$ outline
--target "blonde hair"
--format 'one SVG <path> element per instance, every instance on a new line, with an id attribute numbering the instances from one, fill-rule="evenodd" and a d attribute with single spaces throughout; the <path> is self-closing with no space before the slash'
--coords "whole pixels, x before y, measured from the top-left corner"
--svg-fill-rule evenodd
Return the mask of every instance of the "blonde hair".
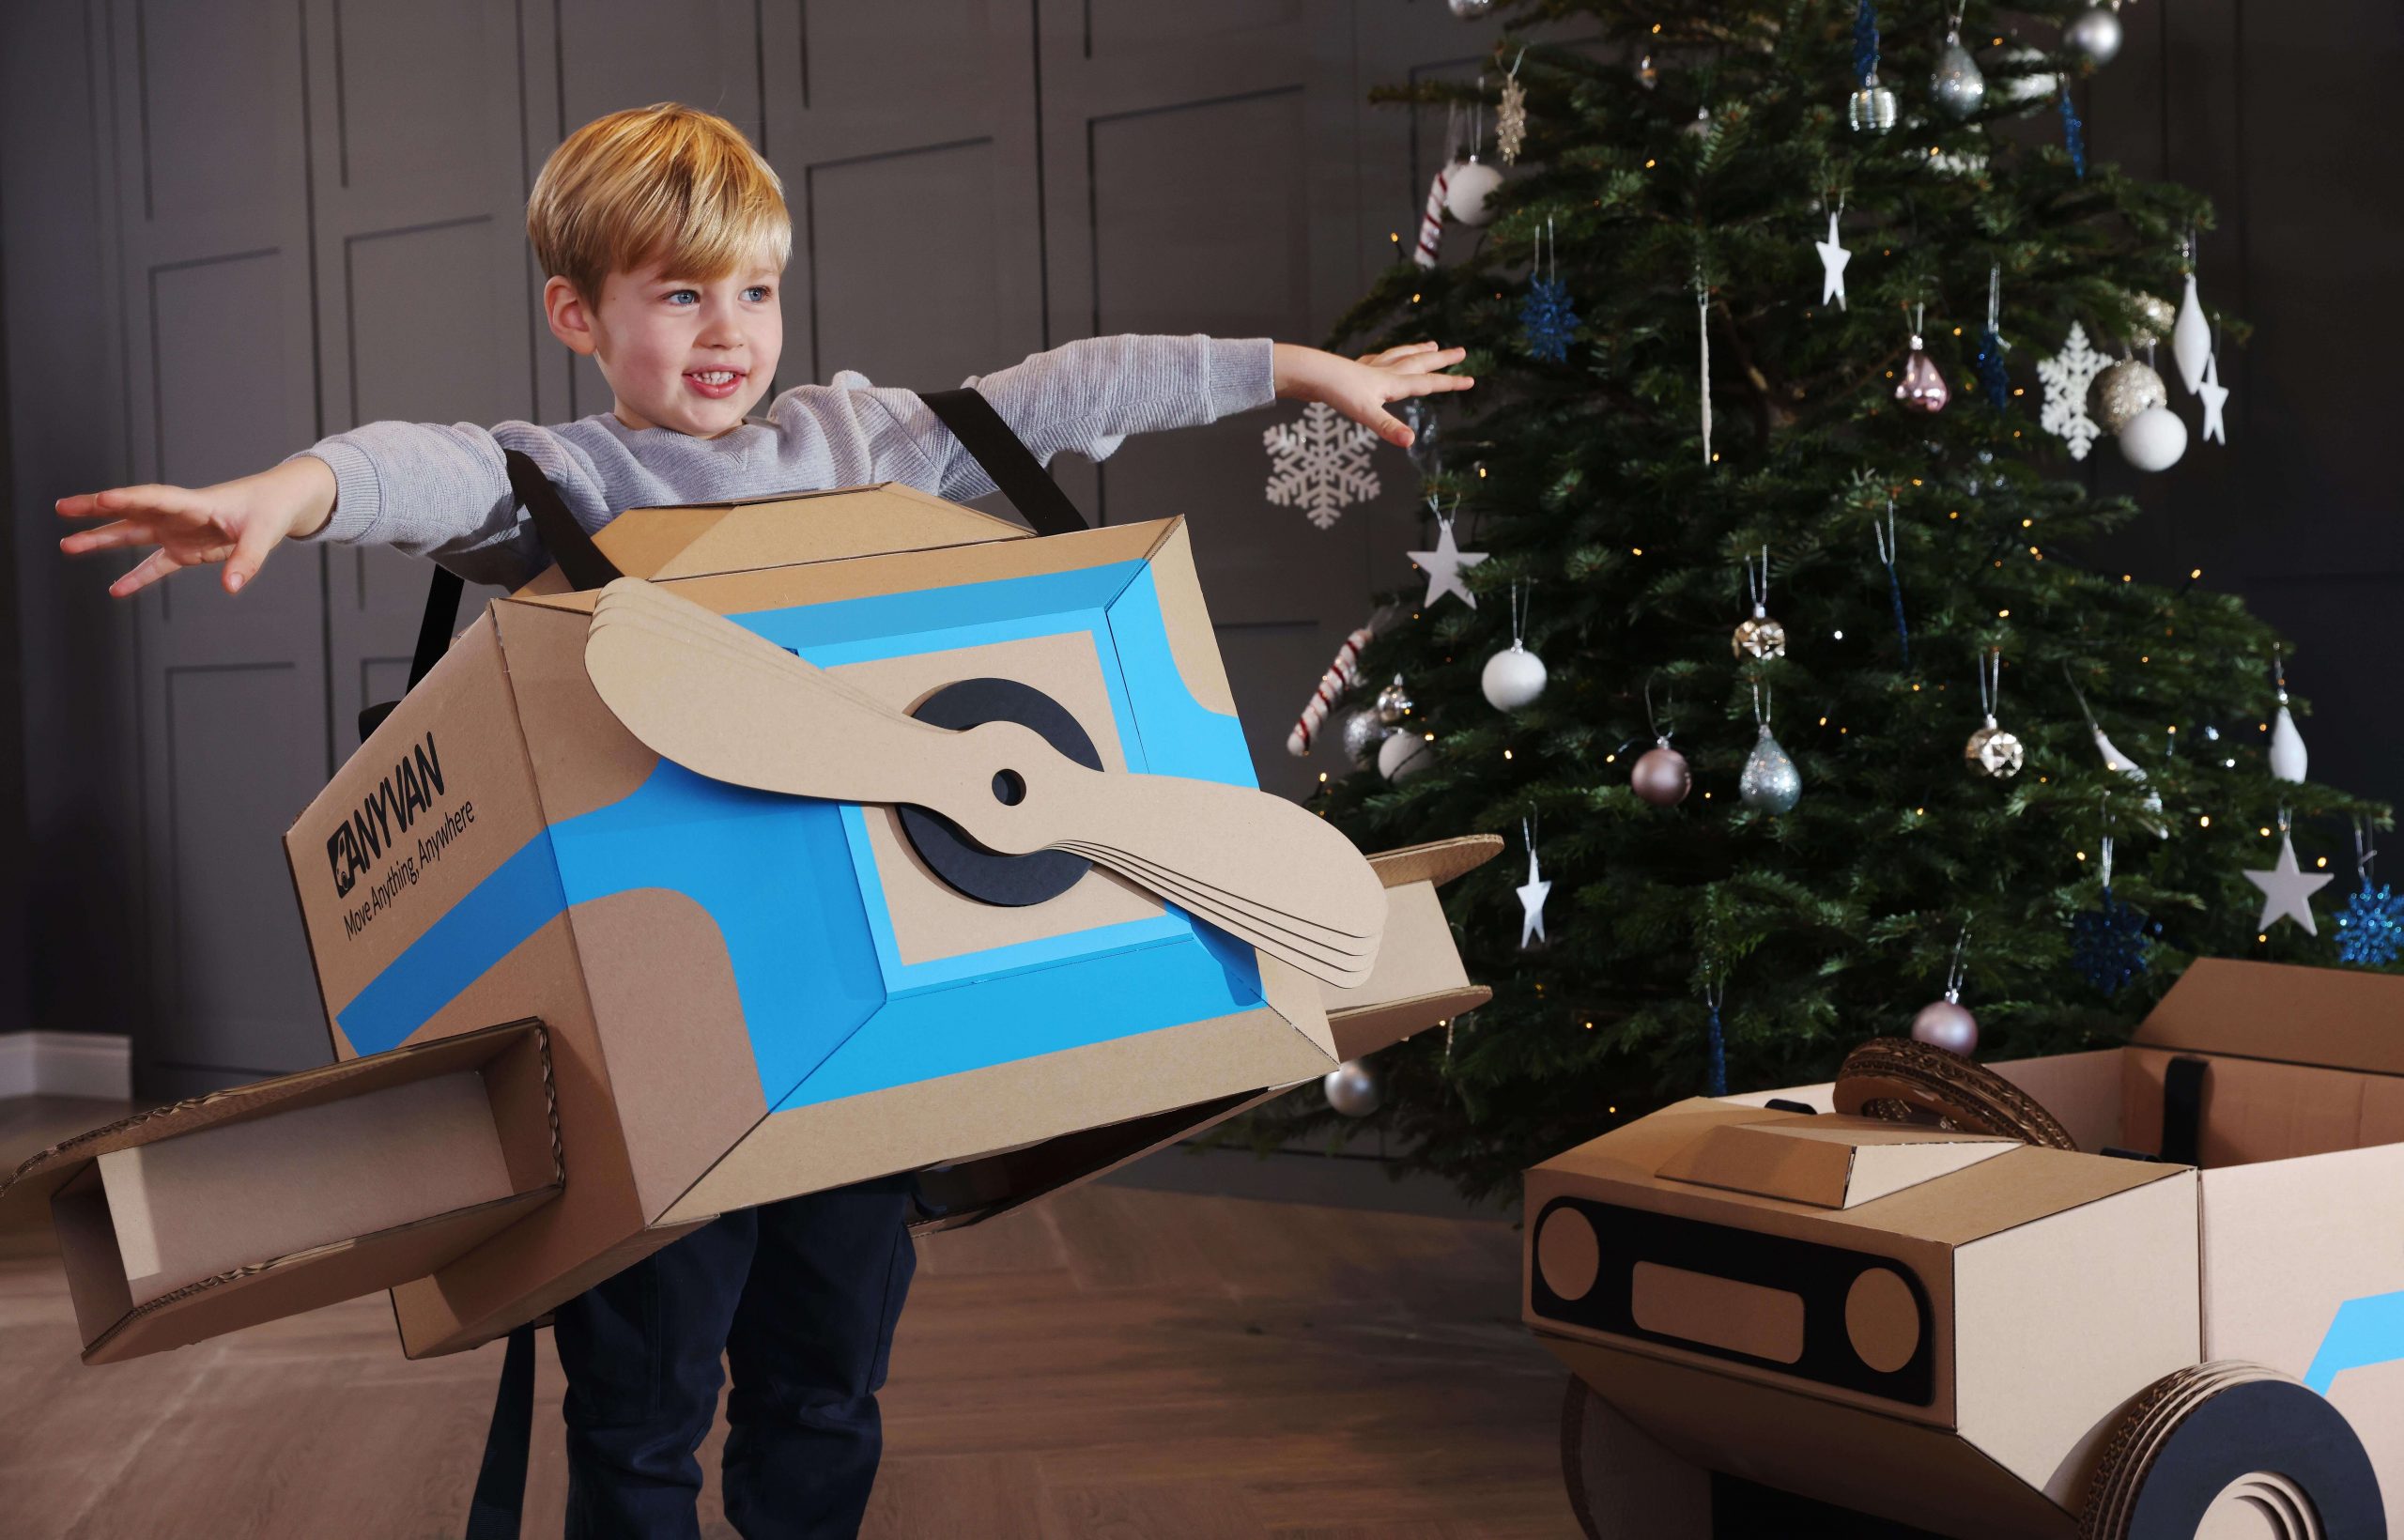
<path id="1" fill-rule="evenodd" d="M 586 300 L 597 302 L 604 276 L 663 262 L 678 277 L 707 281 L 723 277 L 764 248 L 780 272 L 791 254 L 792 229 L 778 177 L 738 130 L 723 117 L 674 102 L 609 114 L 578 129 L 550 156 L 535 182 L 526 212 L 529 237 L 547 275 L 564 277 Z"/>

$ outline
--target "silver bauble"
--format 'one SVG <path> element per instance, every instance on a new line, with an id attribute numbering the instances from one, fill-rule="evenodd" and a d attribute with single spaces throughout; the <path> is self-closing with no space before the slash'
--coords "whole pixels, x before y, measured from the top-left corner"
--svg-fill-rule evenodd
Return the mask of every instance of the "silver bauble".
<path id="1" fill-rule="evenodd" d="M 1740 800 L 1748 808 L 1778 814 L 1788 812 L 1797 804 L 1802 788 L 1799 773 L 1791 759 L 1774 738 L 1768 727 L 1764 725 L 1740 774 L 1739 786 Z"/>
<path id="2" fill-rule="evenodd" d="M 1786 652 L 1786 634 L 1782 624 L 1763 612 L 1740 622 L 1732 635 L 1732 654 L 1757 658 L 1784 656 Z"/>
<path id="3" fill-rule="evenodd" d="M 1448 0 L 1449 9 L 1456 18 L 1465 21 L 1473 21 L 1483 18 L 1492 10 L 1495 0 Z"/>
<path id="4" fill-rule="evenodd" d="M 1374 1068 L 1363 1060 L 1348 1060 L 1323 1077 L 1323 1090 L 1330 1108 L 1348 1117 L 1364 1117 L 1376 1112 L 1381 1103 L 1382 1094 L 1381 1077 Z"/>
<path id="5" fill-rule="evenodd" d="M 1986 95 L 1985 79 L 1968 50 L 1962 45 L 1958 32 L 1949 32 L 1939 56 L 1931 82 L 1931 94 L 1940 109 L 1956 120 L 1965 120 L 1979 112 Z"/>
<path id="6" fill-rule="evenodd" d="M 1481 689 L 1490 704 L 1502 712 L 1517 711 L 1539 699 L 1548 682 L 1548 669 L 1537 654 L 1529 651 L 1517 639 L 1510 647 L 1495 654 L 1487 662 L 1481 675 Z"/>
<path id="7" fill-rule="evenodd" d="M 1379 719 L 1374 709 L 1364 707 L 1351 710 L 1344 717 L 1341 729 L 1341 740 L 1345 756 L 1357 768 L 1365 769 L 1374 764 L 1379 744 L 1393 730 Z"/>
<path id="8" fill-rule="evenodd" d="M 2162 342 L 2170 339 L 2179 313 L 2171 302 L 2157 296 L 2130 290 L 2125 297 L 2134 316 L 2135 335 L 2133 340 L 2139 342 Z"/>
<path id="9" fill-rule="evenodd" d="M 1412 708 L 1412 702 L 1407 692 L 1402 675 L 1396 674 L 1391 683 L 1379 692 L 1374 708 L 1379 720 L 1389 727 L 1398 726 Z"/>
<path id="10" fill-rule="evenodd" d="M 2124 460 L 2138 470 L 2156 472 L 2167 470 L 2182 456 L 2188 441 L 2188 431 L 2182 420 L 2164 406 L 2154 406 L 2136 415 L 2117 436 Z"/>
<path id="11" fill-rule="evenodd" d="M 1657 746 L 1641 756 L 1632 768 L 1631 784 L 1637 795 L 1649 804 L 1657 807 L 1674 807 L 1686 798 L 1691 789 L 1691 778 L 1687 762 L 1663 738 L 1657 741 Z"/>
<path id="12" fill-rule="evenodd" d="M 1892 91 L 1879 85 L 1874 73 L 1866 78 L 1863 84 L 1849 96 L 1847 106 L 1847 121 L 1854 131 L 1883 134 L 1894 129 L 1898 115 L 1897 100 Z"/>
<path id="13" fill-rule="evenodd" d="M 1472 158 L 1453 167 L 1447 196 L 1447 208 L 1455 220 L 1467 226 L 1483 226 L 1491 221 L 1496 211 L 1490 197 L 1502 182 L 1502 174 L 1492 166 Z"/>
<path id="14" fill-rule="evenodd" d="M 1398 784 L 1432 765 L 1433 756 L 1426 740 L 1418 732 L 1395 732 L 1382 741 L 1379 747 L 1377 759 L 1378 768 L 1389 782 Z"/>
<path id="15" fill-rule="evenodd" d="M 2088 60 L 2093 67 L 2106 65 L 2116 56 L 2123 42 L 2123 29 L 2115 5 L 2092 5 L 2071 21 L 2063 34 L 2064 50 Z"/>
<path id="16" fill-rule="evenodd" d="M 2130 358 L 2114 364 L 2097 376 L 2092 388 L 2096 421 L 2107 432 L 2117 434 L 2144 410 L 2166 405 L 2168 398 L 2165 383 L 2157 372 L 2141 361 Z"/>
<path id="17" fill-rule="evenodd" d="M 1917 1040 L 1965 1057 L 1971 1056 L 1976 1048 L 1980 1032 L 1974 1015 L 1949 993 L 1948 997 L 1931 1003 L 1917 1013 L 1910 1030 L 1911 1037 Z"/>
<path id="18" fill-rule="evenodd" d="M 1971 735 L 1965 749 L 1965 763 L 1973 773 L 1993 778 L 2007 779 L 2017 774 L 2025 762 L 2025 748 L 2015 735 L 1999 728 L 1995 718 L 1989 716 L 1982 727 Z"/>

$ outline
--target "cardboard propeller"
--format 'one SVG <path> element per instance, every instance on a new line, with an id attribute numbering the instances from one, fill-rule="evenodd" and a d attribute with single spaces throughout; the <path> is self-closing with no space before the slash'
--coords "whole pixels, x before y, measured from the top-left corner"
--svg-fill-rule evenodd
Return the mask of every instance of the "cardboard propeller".
<path id="1" fill-rule="evenodd" d="M 1252 788 L 1178 777 L 1097 772 L 1073 762 L 1027 727 L 1000 720 L 958 732 L 916 720 L 703 607 L 636 578 L 609 583 L 595 607 L 583 657 L 599 698 L 629 733 L 655 752 L 711 779 L 788 794 L 855 803 L 917 805 L 949 820 L 978 844 L 1003 855 L 1070 849 L 1328 983 L 1349 987 L 1367 980 L 1385 917 L 1385 892 L 1370 865 L 1338 830 L 1295 805 Z"/>

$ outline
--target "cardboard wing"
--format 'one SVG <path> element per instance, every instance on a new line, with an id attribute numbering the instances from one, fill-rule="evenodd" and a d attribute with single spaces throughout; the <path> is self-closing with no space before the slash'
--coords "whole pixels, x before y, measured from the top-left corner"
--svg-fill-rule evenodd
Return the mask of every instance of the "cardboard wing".
<path id="1" fill-rule="evenodd" d="M 507 1332 L 720 1212 L 896 1172 L 923 1172 L 926 1225 L 970 1223 L 1117 1163 L 1484 999 L 1463 975 L 1435 888 L 1501 848 L 1490 837 L 1350 860 L 1380 908 L 1388 945 L 1330 984 L 1211 919 L 1158 873 L 1061 847 L 996 852 L 891 802 L 788 794 L 702 775 L 646 747 L 603 701 L 586 664 L 596 594 L 568 591 L 554 573 L 488 609 L 381 724 L 285 837 L 339 1070 L 404 1062 L 520 1018 L 541 1023 L 563 1183 L 455 1248 L 415 1252 L 361 1286 L 389 1286 L 409 1355 L 460 1350 Z M 1180 520 L 1044 537 L 899 487 L 797 498 L 624 515 L 598 538 L 617 565 L 890 715 L 967 732 L 986 718 L 1081 740 L 1102 786 L 1151 776 L 1257 793 Z M 324 1176 L 355 1163 L 346 1151 L 307 1148 L 210 1168 L 172 1198 L 202 1221 L 247 1204 L 255 1175 L 288 1159 Z M 995 717 L 937 720 L 963 688 Z M 450 1137 L 432 1120 L 412 1124 L 424 1149 Z M 799 731 L 850 742 L 815 716 Z M 1273 919 L 1274 906 L 1215 889 Z M 1212 838 L 1245 840 L 1241 819 Z"/>

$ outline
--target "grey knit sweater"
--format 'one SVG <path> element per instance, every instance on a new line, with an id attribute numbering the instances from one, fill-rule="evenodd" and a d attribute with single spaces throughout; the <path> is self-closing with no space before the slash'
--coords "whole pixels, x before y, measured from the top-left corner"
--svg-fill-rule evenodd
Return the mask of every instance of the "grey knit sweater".
<path id="1" fill-rule="evenodd" d="M 699 502 L 895 480 L 954 500 L 993 492 L 991 481 L 911 390 L 876 388 L 848 370 L 824 386 L 802 385 L 776 396 L 766 414 L 714 439 L 662 429 L 629 429 L 607 412 L 551 428 L 513 422 L 490 427 L 378 422 L 330 437 L 306 451 L 330 466 L 338 481 L 337 507 L 314 540 L 382 544 L 433 559 L 469 579 L 515 586 L 547 564 L 528 516 L 515 506 L 504 471 L 503 450 L 526 453 L 558 485 L 579 524 L 595 531 L 626 508 Z M 1100 459 L 1133 433 L 1200 424 L 1272 400 L 1272 344 L 1267 339 L 1229 341 L 1199 336 L 1108 336 L 1071 343 L 970 380 L 1041 462 L 1069 450 Z"/>

